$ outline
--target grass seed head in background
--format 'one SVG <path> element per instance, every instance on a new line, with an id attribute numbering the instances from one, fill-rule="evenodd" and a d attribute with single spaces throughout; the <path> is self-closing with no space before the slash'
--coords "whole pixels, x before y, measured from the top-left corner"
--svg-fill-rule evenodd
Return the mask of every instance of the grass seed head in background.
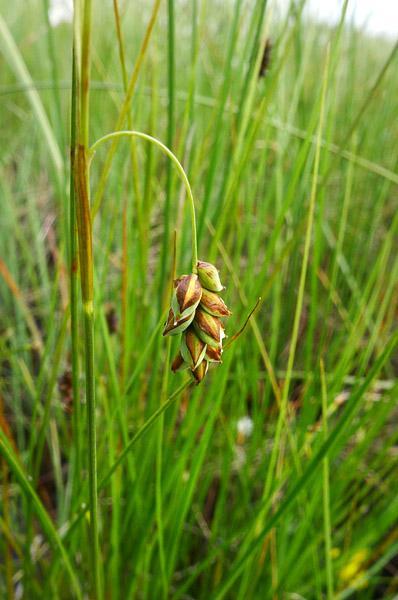
<path id="1" fill-rule="evenodd" d="M 197 267 L 198 274 L 185 275 L 175 280 L 174 285 L 174 291 L 167 321 L 162 335 L 176 335 L 182 333 L 180 351 L 172 363 L 172 372 L 188 368 L 196 381 L 199 384 L 207 373 L 209 362 L 221 363 L 222 343 L 225 336 L 224 326 L 220 318 L 230 316 L 231 312 L 218 294 L 225 289 L 221 282 L 218 270 L 210 263 L 198 260 Z"/>

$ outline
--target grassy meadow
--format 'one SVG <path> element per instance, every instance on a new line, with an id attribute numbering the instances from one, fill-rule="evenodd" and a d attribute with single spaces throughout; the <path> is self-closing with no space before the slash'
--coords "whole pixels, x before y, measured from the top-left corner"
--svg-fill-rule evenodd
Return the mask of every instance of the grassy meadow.
<path id="1" fill-rule="evenodd" d="M 397 48 L 391 40 L 367 37 L 343 19 L 333 28 L 308 20 L 302 1 L 291 2 L 285 15 L 267 0 L 102 0 L 77 0 L 75 22 L 53 26 L 48 18 L 49 0 L 0 1 L 1 110 L 0 205 L 0 598 L 32 599 L 243 600 L 394 599 L 398 593 L 398 406 L 398 242 L 398 89 Z M 188 371 L 173 373 L 170 366 L 179 348 L 179 336 L 161 336 L 176 275 L 192 273 L 192 213 L 183 172 L 157 140 L 169 148 L 182 165 L 193 191 L 199 259 L 215 264 L 226 289 L 222 296 L 230 309 L 221 365 L 212 365 L 198 386 Z M 138 131 L 154 138 L 125 135 L 102 141 L 91 155 L 87 149 L 104 135 L 121 130 Z"/>

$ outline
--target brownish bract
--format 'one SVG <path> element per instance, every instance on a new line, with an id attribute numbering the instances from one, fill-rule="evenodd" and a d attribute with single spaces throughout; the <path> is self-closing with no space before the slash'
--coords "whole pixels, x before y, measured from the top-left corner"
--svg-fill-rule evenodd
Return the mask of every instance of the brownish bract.
<path id="1" fill-rule="evenodd" d="M 200 307 L 213 316 L 220 317 L 227 317 L 232 314 L 225 303 L 219 295 L 204 288 L 202 294 L 200 303 Z"/>

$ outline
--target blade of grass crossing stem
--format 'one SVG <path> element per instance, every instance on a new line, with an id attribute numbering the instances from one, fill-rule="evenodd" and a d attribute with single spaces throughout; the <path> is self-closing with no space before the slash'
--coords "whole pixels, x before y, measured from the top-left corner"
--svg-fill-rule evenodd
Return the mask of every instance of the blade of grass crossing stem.
<path id="1" fill-rule="evenodd" d="M 135 382 L 139 375 L 142 371 L 145 365 L 149 355 L 151 349 L 156 340 L 158 335 L 164 324 L 165 320 L 167 316 L 167 312 L 164 312 L 161 318 L 156 326 L 153 330 L 150 336 L 147 340 L 144 348 L 140 354 L 138 359 L 136 362 L 136 366 L 127 383 L 125 391 L 125 395 L 127 396 L 131 390 Z"/>
<path id="2" fill-rule="evenodd" d="M 189 379 L 182 384 L 168 399 L 168 400 L 161 405 L 147 420 L 144 424 L 133 437 L 125 448 L 124 448 L 115 462 L 100 482 L 99 489 L 103 489 L 119 465 L 123 462 L 134 445 L 159 417 L 178 397 L 184 390 L 191 386 L 193 382 Z"/>

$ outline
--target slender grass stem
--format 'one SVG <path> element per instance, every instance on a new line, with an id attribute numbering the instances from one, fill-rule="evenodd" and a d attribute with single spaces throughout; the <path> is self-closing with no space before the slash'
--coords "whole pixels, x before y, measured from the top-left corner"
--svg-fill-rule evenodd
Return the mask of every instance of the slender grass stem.
<path id="1" fill-rule="evenodd" d="M 163 498 L 163 454 L 164 432 L 164 412 L 159 417 L 156 456 L 156 489 L 155 493 L 156 499 L 156 515 L 158 535 L 159 559 L 162 584 L 162 593 L 165 600 L 168 595 L 168 586 L 164 537 L 164 521 Z M 160 406 L 162 406 L 167 399 L 167 391 L 169 379 L 169 372 L 171 352 L 171 338 L 168 338 L 167 343 L 165 366 L 163 374 L 160 399 Z M 171 294 L 173 290 L 173 281 L 176 276 L 176 264 L 177 252 L 176 235 L 174 235 L 174 246 L 172 274 L 170 285 Z"/>
<path id="2" fill-rule="evenodd" d="M 77 88 L 77 84 L 76 59 L 75 50 L 73 47 L 72 58 L 72 77 L 71 110 L 70 155 L 71 164 L 70 177 L 69 233 L 70 243 L 69 271 L 70 279 L 70 307 L 71 329 L 71 350 L 72 372 L 72 392 L 74 423 L 74 435 L 73 435 L 75 450 L 75 478 L 76 484 L 79 480 L 81 464 L 80 465 L 81 447 L 81 410 L 80 397 L 79 374 L 78 325 L 78 267 L 77 244 L 76 211 L 75 184 L 74 177 L 75 173 L 76 139 L 77 134 L 76 130 Z"/>
<path id="3" fill-rule="evenodd" d="M 161 3 L 161 0 L 154 0 L 153 6 L 148 24 L 133 71 L 130 78 L 125 98 L 116 123 L 115 129 L 121 129 L 129 112 L 132 99 L 142 64 L 146 55 L 150 39 L 154 28 Z M 102 173 L 93 200 L 93 216 L 95 216 L 100 206 L 105 188 L 106 182 L 109 175 L 113 157 L 116 150 L 116 143 L 111 146 L 108 152 L 105 161 Z"/>
<path id="4" fill-rule="evenodd" d="M 103 489 L 118 467 L 125 459 L 131 449 L 142 436 L 152 425 L 172 404 L 184 390 L 193 385 L 192 379 L 189 379 L 184 382 L 181 385 L 151 416 L 137 432 L 119 455 L 112 466 L 99 484 L 99 489 Z"/>
<path id="5" fill-rule="evenodd" d="M 94 374 L 94 338 L 93 315 L 92 305 L 86 304 L 84 308 L 85 352 L 86 380 L 87 413 L 88 427 L 89 470 L 90 523 L 92 564 L 93 572 L 93 583 L 96 599 L 102 598 L 102 590 L 100 574 L 100 560 L 97 501 L 97 463 L 96 452 L 95 397 Z"/>
<path id="6" fill-rule="evenodd" d="M 81 33 L 81 57 L 79 77 L 79 105 L 77 135 L 78 142 L 76 160 L 74 166 L 77 197 L 77 219 L 81 281 L 84 315 L 84 343 L 86 387 L 88 451 L 89 493 L 90 519 L 90 551 L 92 582 L 92 597 L 96 600 L 100 600 L 103 596 L 101 577 L 98 519 L 97 484 L 96 429 L 96 413 L 94 367 L 94 341 L 93 270 L 92 231 L 90 208 L 89 170 L 87 157 L 88 153 L 89 131 L 89 94 L 90 72 L 91 16 L 91 0 L 85 0 L 83 6 L 83 15 Z"/>
<path id="7" fill-rule="evenodd" d="M 48 54 L 51 60 L 51 72 L 53 84 L 52 87 L 52 91 L 58 131 L 58 141 L 61 147 L 64 147 L 64 136 L 61 99 L 57 63 L 54 34 L 50 21 L 49 16 L 50 3 L 49 0 L 43 0 L 44 16 L 47 28 L 48 46 Z"/>
<path id="8" fill-rule="evenodd" d="M 121 286 L 121 320 L 120 337 L 121 343 L 120 376 L 122 386 L 124 381 L 128 356 L 128 345 L 127 341 L 128 337 L 128 316 L 127 303 L 128 297 L 130 269 L 128 267 L 128 253 L 129 231 L 127 226 L 128 210 L 128 198 L 124 198 L 122 222 L 122 262 L 121 277 L 122 281 Z M 140 234 L 138 241 L 142 283 L 145 279 L 144 255 L 145 257 L 145 229 L 143 225 L 142 210 L 142 201 L 141 192 L 138 183 L 138 169 L 135 142 L 132 138 L 130 147 L 131 161 L 131 165 L 133 176 L 133 198 L 136 202 L 136 218 Z M 122 72 L 123 86 L 124 93 L 127 94 L 128 90 L 128 79 L 125 55 L 125 46 L 123 34 L 118 0 L 113 0 L 113 6 L 119 52 L 119 59 Z M 131 108 L 127 114 L 127 121 L 128 129 L 133 130 Z"/>
<path id="9" fill-rule="evenodd" d="M 330 478 L 329 469 L 329 459 L 327 455 L 323 458 L 323 499 L 324 521 L 325 558 L 326 568 L 327 594 L 328 600 L 333 600 L 334 596 L 333 576 L 332 558 L 331 554 L 332 548 L 332 535 L 330 511 L 330 489 L 329 482 Z M 320 363 L 322 396 L 322 416 L 323 438 L 326 442 L 328 435 L 328 421 L 327 412 L 328 408 L 326 382 L 324 363 L 322 359 Z"/>
<path id="10" fill-rule="evenodd" d="M 168 30 L 167 35 L 168 91 L 168 109 L 167 132 L 166 144 L 172 148 L 175 125 L 175 19 L 174 0 L 168 0 L 167 5 Z M 173 180 L 171 166 L 168 162 L 167 169 L 166 194 L 166 199 L 164 209 L 164 232 L 161 257 L 161 265 L 160 280 L 162 285 L 165 280 L 166 268 L 166 262 L 168 251 L 170 228 L 170 209 L 172 188 Z"/>
<path id="11" fill-rule="evenodd" d="M 166 569 L 165 547 L 164 538 L 164 522 L 163 499 L 163 485 L 162 476 L 163 454 L 164 432 L 164 412 L 159 416 L 158 428 L 156 458 L 156 515 L 158 535 L 159 558 L 163 597 L 166 599 L 168 589 Z M 170 337 L 167 342 L 167 351 L 161 393 L 161 407 L 167 400 L 167 389 L 170 360 L 171 340 Z"/>
<path id="12" fill-rule="evenodd" d="M 121 131 L 116 131 L 105 135 L 97 140 L 90 148 L 89 152 L 91 159 L 98 148 L 105 142 L 113 140 L 119 137 L 136 137 L 148 141 L 156 146 L 171 159 L 175 166 L 179 175 L 185 186 L 189 202 L 191 219 L 192 237 L 192 272 L 197 273 L 198 252 L 197 247 L 197 233 L 195 209 L 195 205 L 192 190 L 187 176 L 180 162 L 174 154 L 169 148 L 156 138 L 152 136 L 142 132 L 131 130 L 123 130 Z"/>

